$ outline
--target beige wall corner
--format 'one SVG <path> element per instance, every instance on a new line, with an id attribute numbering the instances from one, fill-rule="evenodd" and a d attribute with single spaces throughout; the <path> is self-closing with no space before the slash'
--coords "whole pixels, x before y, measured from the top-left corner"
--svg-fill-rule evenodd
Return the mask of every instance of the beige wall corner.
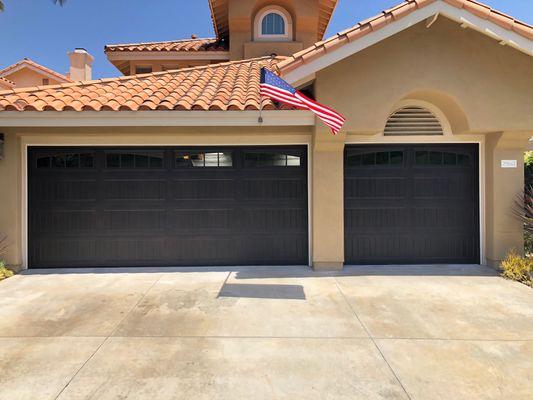
<path id="1" fill-rule="evenodd" d="M 524 251 L 523 228 L 522 224 L 513 214 L 513 208 L 519 200 L 524 188 L 524 163 L 523 158 L 529 140 L 533 132 L 501 132 L 487 135 L 486 148 L 486 237 L 486 256 L 487 264 L 493 267 L 498 267 L 500 262 L 506 255 L 509 250 L 516 249 L 520 254 Z M 516 160 L 516 168 L 512 165 Z"/>
<path id="2" fill-rule="evenodd" d="M 321 124 L 315 132 L 312 149 L 312 218 L 313 222 L 312 237 L 313 254 L 312 265 L 315 270 L 341 270 L 344 263 L 344 200 L 343 193 L 344 179 L 343 158 L 345 134 L 334 135 Z"/>
<path id="3" fill-rule="evenodd" d="M 0 259 L 4 259 L 8 265 L 16 270 L 22 265 L 22 253 L 20 244 L 21 230 L 21 220 L 20 191 L 21 185 L 19 177 L 20 175 L 19 153 L 18 138 L 13 134 L 5 134 L 4 139 L 4 157 L 0 162 L 0 181 L 2 184 L 2 194 L 0 197 L 0 236 L 7 235 L 7 250 L 6 254 L 0 256 Z"/>

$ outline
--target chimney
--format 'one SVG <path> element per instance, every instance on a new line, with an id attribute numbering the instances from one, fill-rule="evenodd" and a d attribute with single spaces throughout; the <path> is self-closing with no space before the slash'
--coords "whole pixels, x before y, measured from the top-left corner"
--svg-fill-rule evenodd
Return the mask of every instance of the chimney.
<path id="1" fill-rule="evenodd" d="M 92 64 L 95 58 L 89 54 L 85 49 L 81 48 L 77 48 L 72 52 L 68 53 L 70 61 L 70 69 L 69 76 L 72 81 L 88 80 L 92 80 Z"/>

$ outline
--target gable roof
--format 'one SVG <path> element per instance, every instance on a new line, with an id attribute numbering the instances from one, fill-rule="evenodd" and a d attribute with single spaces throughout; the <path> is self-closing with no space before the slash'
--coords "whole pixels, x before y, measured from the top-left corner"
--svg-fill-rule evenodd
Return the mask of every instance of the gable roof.
<path id="1" fill-rule="evenodd" d="M 452 19 L 456 20 L 464 26 L 477 30 L 530 55 L 533 55 L 533 27 L 527 23 L 519 21 L 486 5 L 474 0 L 406 0 L 398 5 L 382 12 L 378 15 L 361 22 L 354 26 L 295 54 L 278 64 L 279 69 L 284 76 L 305 65 L 309 65 L 321 58 L 325 58 L 337 51 L 337 57 L 332 56 L 323 63 L 322 67 L 329 65 L 339 60 L 390 36 L 429 17 L 441 14 Z M 289 81 L 294 81 L 306 74 L 311 74 L 322 68 L 316 65 L 309 68 L 303 73 L 287 77 Z M 485 20 L 492 24 L 492 29 L 488 29 L 482 25 Z M 351 52 L 345 48 L 358 42 L 358 46 L 354 46 Z M 369 38 L 372 34 L 377 34 L 373 41 Z M 393 28 L 395 24 L 399 25 Z"/>
<path id="2" fill-rule="evenodd" d="M 264 66 L 273 70 L 281 58 L 262 57 L 254 59 L 224 63 L 170 71 L 57 85 L 18 89 L 0 92 L 0 111 L 121 111 L 158 110 L 202 110 L 206 111 L 259 110 L 262 101 L 264 110 L 292 109 L 286 106 L 277 106 L 271 100 L 261 97 L 259 91 L 260 68 Z"/>
<path id="3" fill-rule="evenodd" d="M 197 39 L 192 39 L 176 40 L 170 41 L 150 42 L 123 44 L 106 45 L 103 50 L 107 53 L 118 52 L 133 52 L 137 51 L 166 52 L 170 51 L 183 52 L 221 51 L 229 51 L 228 44 L 226 41 L 220 41 L 215 38 L 203 38 Z"/>
<path id="4" fill-rule="evenodd" d="M 47 76 L 58 81 L 63 83 L 72 81 L 66 76 L 48 68 L 33 61 L 28 58 L 24 58 L 16 63 L 4 68 L 0 70 L 0 77 L 4 77 L 14 73 L 22 69 L 27 68 Z"/>
<path id="5" fill-rule="evenodd" d="M 229 37 L 228 3 L 228 0 L 209 0 L 209 4 L 214 28 L 217 38 L 224 39 Z M 318 0 L 319 6 L 318 35 L 317 40 L 321 40 L 325 33 L 337 4 L 339 0 Z"/>
<path id="6" fill-rule="evenodd" d="M 15 87 L 15 83 L 5 78 L 1 77 L 0 78 L 0 88 L 9 89 L 13 88 Z"/>

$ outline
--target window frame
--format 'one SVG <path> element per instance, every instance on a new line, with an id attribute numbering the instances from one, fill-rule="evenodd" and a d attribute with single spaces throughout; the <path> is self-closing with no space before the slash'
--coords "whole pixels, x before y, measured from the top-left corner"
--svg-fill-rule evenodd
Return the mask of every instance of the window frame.
<path id="1" fill-rule="evenodd" d="M 292 18 L 290 14 L 284 8 L 277 6 L 269 6 L 260 10 L 256 15 L 254 23 L 254 41 L 293 41 L 293 29 Z M 262 29 L 263 21 L 266 16 L 273 13 L 281 16 L 284 22 L 285 28 L 285 34 L 263 34 Z"/>
<path id="2" fill-rule="evenodd" d="M 153 65 L 149 64 L 136 64 L 134 67 L 134 74 L 136 75 L 140 75 L 152 73 L 154 72 L 154 68 Z M 150 71 L 148 72 L 139 72 L 139 69 L 148 69 L 149 67 Z"/>

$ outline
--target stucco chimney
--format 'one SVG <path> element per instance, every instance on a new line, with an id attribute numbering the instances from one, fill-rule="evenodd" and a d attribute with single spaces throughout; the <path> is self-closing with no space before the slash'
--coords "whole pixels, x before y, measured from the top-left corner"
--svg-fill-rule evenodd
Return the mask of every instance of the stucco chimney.
<path id="1" fill-rule="evenodd" d="M 87 80 L 92 80 L 92 64 L 95 58 L 89 54 L 85 49 L 81 48 L 77 48 L 72 52 L 68 53 L 70 61 L 70 71 L 69 75 L 70 79 L 74 81 Z"/>

